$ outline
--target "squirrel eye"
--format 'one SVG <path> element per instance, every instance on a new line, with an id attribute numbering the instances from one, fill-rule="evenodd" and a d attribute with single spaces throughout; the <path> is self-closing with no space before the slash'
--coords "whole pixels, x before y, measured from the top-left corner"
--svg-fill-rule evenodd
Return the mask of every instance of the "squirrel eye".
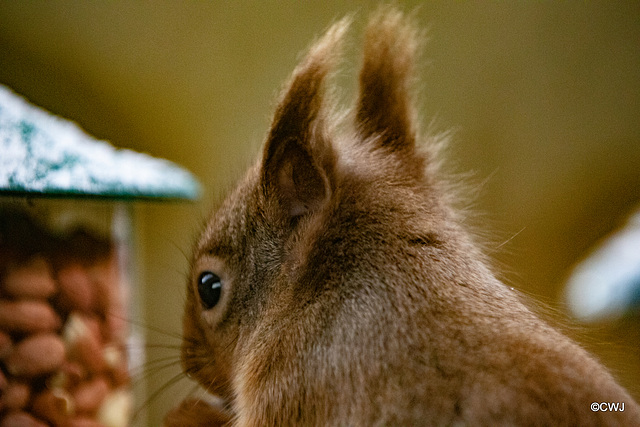
<path id="1" fill-rule="evenodd" d="M 220 298 L 222 285 L 221 280 L 217 275 L 209 271 L 202 272 L 198 279 L 198 291 L 202 304 L 205 309 L 210 309 L 218 303 Z"/>

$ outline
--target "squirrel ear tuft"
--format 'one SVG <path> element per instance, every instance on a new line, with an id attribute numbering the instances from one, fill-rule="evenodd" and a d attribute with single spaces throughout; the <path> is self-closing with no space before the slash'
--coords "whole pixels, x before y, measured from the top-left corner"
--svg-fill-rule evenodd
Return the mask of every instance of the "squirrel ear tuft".
<path id="1" fill-rule="evenodd" d="M 332 26 L 311 48 L 306 56 L 294 71 L 290 81 L 284 91 L 276 111 L 263 154 L 262 177 L 262 185 L 267 197 L 275 196 L 286 214 L 292 217 L 300 216 L 319 207 L 330 192 L 328 177 L 332 172 L 326 169 L 331 166 L 331 150 L 327 145 L 325 122 L 327 113 L 324 98 L 326 76 L 332 71 L 339 54 L 342 37 L 348 28 L 350 20 L 345 18 Z"/>
<path id="2" fill-rule="evenodd" d="M 296 68 L 282 95 L 274 116 L 267 143 L 266 150 L 270 150 L 272 145 L 284 142 L 288 138 L 297 138 L 308 144 L 317 127 L 322 125 L 324 109 L 325 79 L 332 70 L 340 52 L 342 38 L 348 27 L 350 21 L 345 18 L 332 26 L 311 48 L 306 56 Z"/>
<path id="3" fill-rule="evenodd" d="M 414 76 L 414 59 L 418 46 L 419 38 L 416 30 L 400 12 L 390 7 L 382 7 L 371 17 L 366 30 L 363 63 L 359 78 L 359 95 L 356 112 L 357 125 L 364 138 L 375 136 L 376 146 L 389 148 L 394 151 L 414 150 L 416 135 L 416 114 L 411 95 Z"/>

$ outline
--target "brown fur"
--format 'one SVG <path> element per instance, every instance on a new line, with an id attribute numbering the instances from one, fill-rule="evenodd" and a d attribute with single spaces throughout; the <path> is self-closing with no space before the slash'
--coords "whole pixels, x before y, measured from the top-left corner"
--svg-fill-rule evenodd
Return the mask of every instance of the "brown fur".
<path id="1" fill-rule="evenodd" d="M 336 23 L 299 64 L 282 96 L 260 160 L 210 219 L 195 248 L 184 318 L 184 370 L 207 390 L 226 401 L 226 411 L 211 417 L 211 425 L 224 421 L 240 426 L 319 425 L 640 425 L 640 411 L 632 399 L 590 355 L 527 310 L 517 294 L 496 279 L 456 217 L 435 167 L 437 160 L 434 150 L 419 151 L 416 144 L 420 139 L 410 84 L 417 41 L 416 31 L 398 11 L 384 7 L 372 17 L 366 32 L 360 90 L 350 129 L 337 132 L 324 81 L 333 68 L 347 21 Z M 222 297 L 218 304 L 206 311 L 199 298 L 197 280 L 201 271 L 212 271 L 222 278 Z M 625 412 L 591 412 L 591 402 L 625 402 Z"/>

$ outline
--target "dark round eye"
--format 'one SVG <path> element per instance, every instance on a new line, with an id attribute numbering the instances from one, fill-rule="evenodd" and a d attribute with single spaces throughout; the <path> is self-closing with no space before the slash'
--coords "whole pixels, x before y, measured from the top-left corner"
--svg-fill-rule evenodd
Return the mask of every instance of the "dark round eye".
<path id="1" fill-rule="evenodd" d="M 220 278 L 215 274 L 206 270 L 205 272 L 201 273 L 198 279 L 198 291 L 202 304 L 205 309 L 209 309 L 215 306 L 219 301 L 221 294 L 222 283 Z"/>

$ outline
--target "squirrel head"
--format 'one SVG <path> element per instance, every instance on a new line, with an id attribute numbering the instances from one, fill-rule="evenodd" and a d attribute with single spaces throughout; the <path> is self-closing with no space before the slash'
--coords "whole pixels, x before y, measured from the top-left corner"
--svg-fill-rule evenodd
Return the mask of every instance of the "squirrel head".
<path id="1" fill-rule="evenodd" d="M 412 25 L 396 10 L 383 8 L 368 22 L 357 99 L 349 112 L 339 112 L 327 81 L 335 67 L 344 35 L 351 22 L 347 19 L 337 22 L 312 47 L 294 71 L 280 97 L 261 157 L 213 214 L 195 246 L 185 308 L 183 359 L 186 372 L 198 380 L 207 390 L 228 400 L 237 399 L 241 391 L 277 372 L 291 372 L 291 390 L 309 385 L 298 384 L 295 372 L 312 370 L 301 361 L 327 334 L 344 335 L 354 325 L 337 323 L 336 319 L 351 309 L 354 317 L 385 316 L 386 304 L 394 303 L 393 287 L 402 282 L 425 283 L 424 271 L 446 276 L 450 270 L 466 265 L 446 251 L 461 238 L 436 174 L 438 138 L 421 145 L 413 97 L 414 61 L 420 38 Z"/>

